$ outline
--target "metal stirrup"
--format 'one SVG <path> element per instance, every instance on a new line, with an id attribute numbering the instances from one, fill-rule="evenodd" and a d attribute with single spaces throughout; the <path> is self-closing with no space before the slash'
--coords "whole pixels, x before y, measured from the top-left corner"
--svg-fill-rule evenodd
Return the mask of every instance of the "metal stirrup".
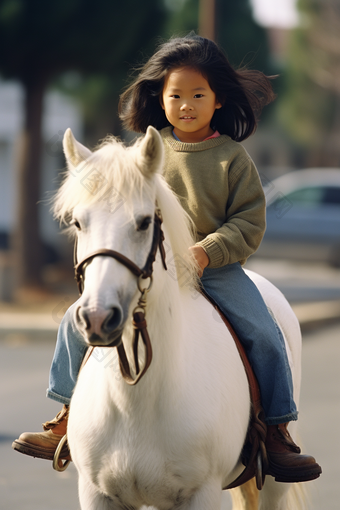
<path id="1" fill-rule="evenodd" d="M 66 470 L 71 461 L 72 460 L 67 460 L 63 463 L 61 467 L 59 465 L 59 459 L 62 463 L 62 460 L 59 458 L 63 447 L 64 447 L 67 441 L 67 435 L 65 434 L 60 441 L 55 452 L 53 460 L 53 467 L 56 471 L 61 472 Z"/>

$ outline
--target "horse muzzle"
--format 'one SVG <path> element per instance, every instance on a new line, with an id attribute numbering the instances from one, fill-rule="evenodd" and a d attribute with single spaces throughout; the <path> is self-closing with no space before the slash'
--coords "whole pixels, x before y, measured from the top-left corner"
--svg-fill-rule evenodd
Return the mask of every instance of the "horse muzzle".
<path id="1" fill-rule="evenodd" d="M 113 307 L 108 310 L 90 310 L 85 307 L 80 306 L 76 311 L 76 322 L 79 329 L 84 334 L 85 340 L 90 346 L 101 347 L 116 347 L 121 343 L 123 316 L 122 310 L 118 307 Z"/>

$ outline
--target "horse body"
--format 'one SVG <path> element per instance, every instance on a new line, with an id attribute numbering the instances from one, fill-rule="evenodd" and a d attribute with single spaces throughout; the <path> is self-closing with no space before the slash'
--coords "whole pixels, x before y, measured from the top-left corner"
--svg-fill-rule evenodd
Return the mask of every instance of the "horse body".
<path id="1" fill-rule="evenodd" d="M 246 434 L 249 417 L 249 390 L 242 364 L 233 341 L 224 324 L 216 322 L 210 305 L 201 297 L 194 301 L 189 292 L 187 298 L 181 301 L 185 315 L 185 324 L 179 325 L 178 316 L 183 314 L 172 305 L 171 316 L 167 297 L 155 306 L 150 302 L 148 318 L 150 336 L 153 340 L 153 362 L 147 373 L 136 387 L 130 387 L 109 368 L 102 370 L 94 355 L 82 371 L 72 402 L 68 435 L 74 461 L 79 469 L 90 464 L 91 480 L 96 472 L 98 487 L 114 501 L 118 499 L 123 508 L 139 508 L 142 504 L 172 509 L 187 500 L 200 488 L 212 482 L 221 488 L 231 482 L 241 469 L 235 470 Z M 177 324 L 176 339 L 177 353 L 172 336 L 174 332 L 173 322 Z M 88 424 L 86 431 L 79 428 L 79 421 Z M 203 333 L 206 341 L 200 343 Z M 73 443 L 79 444 L 79 459 L 77 447 Z"/>
<path id="2" fill-rule="evenodd" d="M 99 362 L 95 352 L 81 371 L 71 404 L 68 431 L 68 440 L 74 462 L 79 473 L 79 493 L 82 510 L 138 509 L 145 505 L 159 509 L 214 510 L 220 507 L 221 489 L 235 479 L 243 468 L 239 461 L 247 430 L 250 412 L 249 388 L 243 366 L 230 333 L 209 304 L 194 288 L 194 264 L 187 256 L 188 247 L 193 244 L 186 217 L 178 202 L 157 173 L 162 164 L 162 143 L 157 132 L 151 129 L 138 148 L 131 150 L 105 146 L 93 155 L 74 140 L 70 133 L 65 137 L 64 146 L 70 169 L 84 165 L 84 160 L 103 171 L 109 187 L 111 175 L 115 186 L 114 204 L 95 199 L 79 187 L 80 176 L 73 173 L 65 182 L 56 203 L 57 214 L 61 217 L 71 211 L 80 229 L 78 236 L 78 254 L 81 258 L 97 248 L 115 249 L 142 267 L 147 257 L 153 230 L 146 225 L 153 216 L 156 199 L 163 215 L 168 267 L 165 272 L 158 257 L 154 265 L 153 285 L 148 297 L 147 320 L 153 351 L 153 361 L 147 372 L 136 386 L 128 386 L 116 369 Z M 123 341 L 131 366 L 133 361 L 131 316 L 138 299 L 136 277 L 116 260 L 102 256 L 94 258 L 86 267 L 84 292 L 75 313 L 75 322 L 89 344 L 94 346 Z M 278 290 L 262 278 L 250 273 L 285 334 L 298 397 L 299 386 L 300 342 L 298 326 L 290 307 Z M 283 510 L 288 508 L 286 495 L 290 485 L 276 483 L 269 479 L 260 495 L 260 509 L 265 510 Z M 128 161 L 136 167 L 130 177 L 124 179 L 111 164 L 117 151 L 123 154 L 120 163 Z M 235 503 L 234 509 L 257 509 L 245 503 Z M 130 197 L 122 206 L 117 206 L 130 192 Z M 144 354 L 141 349 L 139 356 L 142 364 Z M 136 186 L 130 186 L 132 176 Z"/>

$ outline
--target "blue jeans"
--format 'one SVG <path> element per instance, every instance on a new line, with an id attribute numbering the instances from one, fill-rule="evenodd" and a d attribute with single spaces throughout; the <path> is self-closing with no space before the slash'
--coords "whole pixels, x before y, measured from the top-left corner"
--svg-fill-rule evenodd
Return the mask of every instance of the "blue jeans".
<path id="1" fill-rule="evenodd" d="M 239 262 L 216 269 L 206 268 L 201 279 L 204 289 L 219 306 L 228 318 L 246 351 L 259 383 L 262 403 L 266 417 L 267 424 L 271 425 L 297 420 L 297 412 L 293 397 L 293 389 L 292 378 L 282 333 L 271 316 L 257 288 L 243 270 Z M 50 381 L 46 396 L 65 404 L 69 404 L 79 371 L 87 346 L 82 336 L 76 328 L 73 321 L 73 310 L 77 303 L 74 303 L 67 311 L 59 328 L 56 348 L 50 372 Z"/>

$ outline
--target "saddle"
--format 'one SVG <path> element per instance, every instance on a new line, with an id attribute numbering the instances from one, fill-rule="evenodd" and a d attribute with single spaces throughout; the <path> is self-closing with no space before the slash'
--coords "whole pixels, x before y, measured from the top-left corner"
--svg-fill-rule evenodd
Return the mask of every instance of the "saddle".
<path id="1" fill-rule="evenodd" d="M 222 489 L 225 490 L 235 488 L 245 483 L 254 477 L 256 478 L 256 485 L 258 490 L 262 489 L 265 479 L 265 474 L 268 468 L 268 462 L 265 444 L 267 432 L 267 427 L 264 421 L 264 412 L 261 403 L 261 399 L 259 387 L 257 380 L 249 361 L 244 348 L 228 320 L 213 299 L 205 292 L 203 288 L 199 288 L 201 293 L 211 304 L 218 313 L 226 326 L 235 342 L 237 348 L 245 369 L 248 381 L 251 401 L 251 413 L 246 440 L 241 455 L 241 460 L 245 467 L 244 471 L 230 484 Z"/>

